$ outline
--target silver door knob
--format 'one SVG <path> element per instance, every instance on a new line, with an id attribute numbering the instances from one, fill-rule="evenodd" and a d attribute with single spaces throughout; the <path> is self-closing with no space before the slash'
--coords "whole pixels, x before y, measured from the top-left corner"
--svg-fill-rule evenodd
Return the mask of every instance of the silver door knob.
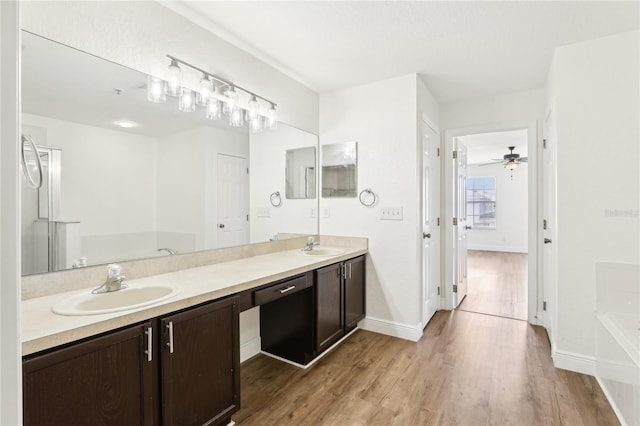
<path id="1" fill-rule="evenodd" d="M 427 233 L 423 232 L 422 237 L 423 235 L 423 239 L 428 239 L 426 238 L 430 239 L 431 238 L 431 234 L 429 233 Z"/>
<path id="2" fill-rule="evenodd" d="M 473 228 L 470 226 L 467 226 L 463 227 L 467 230 L 469 230 Z"/>
<path id="3" fill-rule="evenodd" d="M 219 224 L 218 227 L 222 229 L 223 228 L 226 226 L 223 224 Z"/>
<path id="4" fill-rule="evenodd" d="M 552 242 L 552 240 L 548 238 L 544 238 L 544 244 L 551 244 Z"/>

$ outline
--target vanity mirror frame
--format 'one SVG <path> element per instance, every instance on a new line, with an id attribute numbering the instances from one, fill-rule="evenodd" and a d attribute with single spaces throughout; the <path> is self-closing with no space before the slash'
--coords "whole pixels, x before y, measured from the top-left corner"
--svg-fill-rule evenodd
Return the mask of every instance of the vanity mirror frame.
<path id="1" fill-rule="evenodd" d="M 77 54 L 86 55 L 89 57 L 95 58 L 110 67 L 119 67 L 120 70 L 128 70 L 139 74 L 139 81 L 146 81 L 146 74 L 140 71 L 134 69 L 126 65 L 120 64 L 113 61 L 101 58 L 88 52 L 85 52 L 75 48 L 41 36 L 28 31 L 22 30 L 24 35 L 26 33 L 39 38 L 40 39 L 54 44 L 63 48 L 69 49 Z M 286 230 L 286 235 L 281 235 L 280 238 L 287 238 L 288 235 L 292 236 L 305 235 L 317 235 L 319 231 L 319 222 L 318 217 L 314 216 L 315 223 L 311 226 L 298 230 L 301 232 L 291 232 L 291 230 Z M 316 163 L 319 144 L 319 140 L 318 136 L 311 133 L 286 124 L 280 121 L 277 130 L 265 130 L 265 132 L 279 132 L 283 129 L 287 129 L 289 131 L 294 131 L 303 132 L 306 136 L 315 138 L 315 147 L 313 147 L 316 152 Z M 254 199 L 252 197 L 249 202 L 249 211 L 247 217 L 250 218 L 249 222 L 249 226 L 252 226 L 252 221 L 256 220 L 257 215 L 255 213 Z M 215 250 L 223 247 L 217 247 L 205 246 L 207 247 L 197 248 L 192 251 L 180 251 L 179 254 L 195 253 L 203 251 Z M 287 220 L 283 215 L 288 203 L 283 203 L 283 206 L 279 208 L 279 215 L 278 219 L 283 223 Z M 241 244 L 241 246 L 250 245 L 257 243 L 265 242 L 269 240 L 264 238 L 254 240 L 250 236 L 246 244 Z M 150 257 L 141 257 L 116 259 L 116 261 L 123 262 L 134 260 L 138 260 L 149 259 Z M 282 180 L 282 185 L 285 185 L 283 169 L 273 170 Z M 248 145 L 251 146 L 252 134 L 247 130 Z M 93 266 L 102 265 L 106 263 L 100 262 L 93 263 L 89 260 L 88 266 Z M 74 222 L 81 221 L 83 219 L 72 214 L 71 218 Z M 269 193 L 261 194 L 260 204 L 263 198 L 268 201 Z M 25 109 L 23 104 L 23 111 L 20 112 L 34 115 L 39 115 Z M 319 197 L 315 196 L 315 212 L 318 209 Z M 52 145 L 57 146 L 57 144 L 46 141 L 46 143 L 37 143 L 40 145 Z M 64 198 L 64 193 L 70 189 L 63 187 L 61 192 L 62 192 Z M 63 155 L 63 167 L 67 157 L 65 152 Z M 65 65 L 69 67 L 73 67 L 73 63 L 66 63 Z M 196 110 L 196 114 L 203 115 L 201 110 Z M 100 197 L 102 196 L 107 196 L 103 194 L 91 195 Z M 166 245 L 161 243 L 157 248 L 164 247 Z M 174 103 L 175 99 L 170 99 L 167 101 Z M 283 151 L 281 156 L 285 157 L 285 152 Z M 155 104 L 147 103 L 151 106 L 155 106 Z M 249 161 L 249 156 L 247 153 L 247 161 Z M 180 112 L 180 114 L 186 114 L 188 113 Z M 126 131 L 123 129 L 117 129 L 121 131 Z M 177 109 L 177 105 L 173 105 L 176 109 Z M 249 166 L 250 171 L 253 167 Z M 142 90 L 143 94 L 146 91 Z M 65 219 L 70 218 L 65 216 Z M 163 59 L 160 57 L 159 61 Z M 71 263 L 70 260 L 67 264 Z M 46 117 L 44 114 L 42 117 Z M 189 185 L 187 182 L 185 185 Z M 63 215 L 65 214 L 63 209 Z"/>

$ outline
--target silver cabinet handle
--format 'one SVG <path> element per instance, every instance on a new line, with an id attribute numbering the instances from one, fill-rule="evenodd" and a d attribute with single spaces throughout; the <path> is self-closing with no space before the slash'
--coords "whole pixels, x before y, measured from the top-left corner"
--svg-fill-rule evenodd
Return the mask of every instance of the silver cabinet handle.
<path id="1" fill-rule="evenodd" d="M 166 344 L 169 348 L 170 353 L 172 353 L 174 352 L 173 331 L 173 322 L 171 321 L 167 324 L 166 328 L 167 327 L 169 331 L 169 340 Z"/>
<path id="2" fill-rule="evenodd" d="M 349 263 L 348 266 L 348 278 L 351 279 L 352 277 L 352 263 Z"/>
<path id="3" fill-rule="evenodd" d="M 341 272 L 342 270 L 341 274 L 343 279 L 347 279 L 347 271 L 346 264 L 341 264 L 340 266 Z"/>
<path id="4" fill-rule="evenodd" d="M 279 290 L 281 294 L 283 294 L 296 288 L 296 286 L 295 285 L 291 285 L 287 287 Z"/>
<path id="5" fill-rule="evenodd" d="M 147 361 L 151 362 L 152 360 L 153 337 L 152 331 L 153 333 L 153 331 L 152 327 L 148 327 L 146 331 L 145 330 L 145 334 L 147 337 L 147 348 L 144 352 L 147 356 Z"/>

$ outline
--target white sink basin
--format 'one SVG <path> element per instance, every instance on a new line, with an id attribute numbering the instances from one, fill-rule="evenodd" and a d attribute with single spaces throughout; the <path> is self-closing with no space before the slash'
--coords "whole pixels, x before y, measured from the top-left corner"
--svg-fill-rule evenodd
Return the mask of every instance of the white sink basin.
<path id="1" fill-rule="evenodd" d="M 57 314 L 74 316 L 103 314 L 137 308 L 153 304 L 171 298 L 180 292 L 179 288 L 168 285 L 136 285 L 131 287 L 113 292 L 98 294 L 86 293 L 70 297 L 57 303 L 52 307 L 52 311 Z"/>
<path id="2" fill-rule="evenodd" d="M 320 247 L 316 247 L 311 250 L 303 252 L 304 255 L 311 256 L 320 256 L 320 257 L 324 256 L 328 257 L 329 256 L 333 256 L 342 254 L 346 251 L 338 248 Z"/>

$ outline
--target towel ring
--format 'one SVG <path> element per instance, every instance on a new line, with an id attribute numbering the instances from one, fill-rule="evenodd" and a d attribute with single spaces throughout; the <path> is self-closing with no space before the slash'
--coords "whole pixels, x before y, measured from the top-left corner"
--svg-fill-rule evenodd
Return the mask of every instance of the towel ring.
<path id="1" fill-rule="evenodd" d="M 372 206 L 376 203 L 377 199 L 377 197 L 375 193 L 370 189 L 365 189 L 360 192 L 359 196 L 359 200 L 361 204 L 367 207 L 371 207 Z M 366 196 L 370 196 L 367 198 L 372 198 L 369 203 L 366 200 Z"/>
<path id="2" fill-rule="evenodd" d="M 282 203 L 282 201 L 279 190 L 270 195 L 270 201 L 273 207 L 279 207 Z"/>
<path id="3" fill-rule="evenodd" d="M 42 166 L 40 158 L 40 154 L 36 145 L 31 136 L 22 134 L 21 139 L 21 161 L 23 172 L 29 186 L 35 189 L 41 188 L 43 181 L 43 173 Z M 38 179 L 36 182 L 31 174 L 27 165 L 25 150 L 26 143 L 28 144 L 33 152 L 35 156 L 36 165 L 37 167 Z"/>

